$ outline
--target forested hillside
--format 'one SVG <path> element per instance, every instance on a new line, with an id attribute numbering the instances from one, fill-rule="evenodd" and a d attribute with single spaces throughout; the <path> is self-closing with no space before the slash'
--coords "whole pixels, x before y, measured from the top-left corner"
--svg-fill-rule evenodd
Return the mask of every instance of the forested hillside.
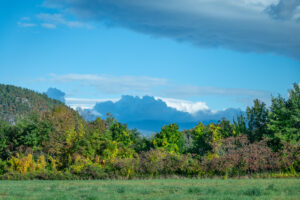
<path id="1" fill-rule="evenodd" d="M 40 113 L 52 110 L 56 106 L 64 104 L 56 100 L 48 98 L 47 95 L 37 93 L 31 90 L 13 86 L 9 85 L 0 84 L 0 119 L 12 123 L 16 122 L 17 118 L 19 117 L 21 118 L 30 115 L 34 113 Z"/>
<path id="2" fill-rule="evenodd" d="M 98 118 L 94 121 L 88 122 L 82 119 L 76 111 L 72 110 L 61 104 L 51 104 L 52 100 L 31 91 L 24 90 L 18 94 L 19 88 L 3 86 L 2 95 L 14 102 L 13 96 L 24 94 L 20 97 L 28 99 L 27 107 L 15 106 L 17 110 L 9 110 L 13 115 L 19 112 L 30 113 L 26 108 L 37 108 L 44 112 L 40 114 L 33 114 L 18 120 L 15 124 L 10 124 L 4 121 L 0 121 L 0 179 L 95 179 L 118 178 L 122 179 L 169 176 L 200 177 L 206 177 L 221 176 L 225 177 L 254 176 L 272 176 L 276 177 L 299 176 L 300 168 L 300 89 L 298 84 L 294 84 L 294 88 L 289 91 L 288 100 L 280 96 L 272 98 L 272 105 L 268 108 L 265 103 L 255 99 L 253 107 L 247 107 L 246 115 L 237 116 L 233 122 L 225 119 L 218 122 L 205 125 L 200 122 L 192 129 L 181 131 L 177 124 L 170 124 L 162 127 L 160 131 L 151 137 L 144 137 L 136 130 L 130 130 L 126 124 L 120 123 L 110 115 L 104 120 Z M 49 107 L 43 107 L 39 100 Z M 7 110 L 1 109 L 1 113 Z M 37 105 L 33 104 L 37 101 Z"/>

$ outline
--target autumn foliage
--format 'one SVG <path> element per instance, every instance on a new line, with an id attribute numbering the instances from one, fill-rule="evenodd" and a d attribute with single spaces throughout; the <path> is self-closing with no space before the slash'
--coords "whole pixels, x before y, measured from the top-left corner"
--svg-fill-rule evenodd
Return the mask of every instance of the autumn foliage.
<path id="1" fill-rule="evenodd" d="M 126 125 L 119 122 L 109 115 L 105 120 L 98 118 L 94 121 L 88 122 L 82 119 L 77 112 L 63 105 L 59 105 L 48 111 L 37 113 L 19 120 L 13 124 L 2 121 L 0 123 L 0 178 L 5 179 L 99 179 L 116 178 L 121 179 L 144 178 L 176 176 L 193 177 L 210 177 L 217 176 L 222 177 L 261 176 L 273 176 L 277 177 L 298 176 L 300 171 L 300 86 L 295 84 L 289 95 L 289 100 L 280 97 L 273 98 L 270 108 L 260 101 L 255 99 L 253 107 L 248 107 L 246 113 L 242 113 L 232 121 L 224 119 L 219 122 L 206 125 L 199 123 L 194 129 L 181 131 L 176 124 L 165 125 L 160 132 L 155 134 L 151 137 L 145 137 L 136 130 L 130 130 Z"/>

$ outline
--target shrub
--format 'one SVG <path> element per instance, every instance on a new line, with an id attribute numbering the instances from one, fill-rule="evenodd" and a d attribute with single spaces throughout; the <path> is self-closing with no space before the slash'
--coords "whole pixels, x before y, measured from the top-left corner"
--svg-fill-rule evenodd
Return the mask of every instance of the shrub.
<path id="1" fill-rule="evenodd" d="M 99 166 L 95 165 L 89 165 L 91 166 L 86 166 L 80 171 L 81 172 L 76 175 L 82 179 L 105 179 L 109 178 L 107 173 L 104 170 L 104 169 Z"/>
<path id="2" fill-rule="evenodd" d="M 3 175 L 5 173 L 5 169 L 7 164 L 6 162 L 0 159 L 0 175 Z"/>
<path id="3" fill-rule="evenodd" d="M 114 174 L 114 178 L 118 178 L 122 177 L 128 179 L 133 178 L 136 174 L 138 170 L 139 166 L 139 158 L 137 157 L 133 158 L 119 158 L 115 160 L 115 161 L 111 163 L 111 168 Z"/>

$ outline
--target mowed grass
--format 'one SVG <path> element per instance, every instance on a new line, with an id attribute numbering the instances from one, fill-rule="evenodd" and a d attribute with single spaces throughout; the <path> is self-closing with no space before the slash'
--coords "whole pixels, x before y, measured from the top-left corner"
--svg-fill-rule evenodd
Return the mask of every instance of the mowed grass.
<path id="1" fill-rule="evenodd" d="M 207 200 L 211 199 L 215 200 L 222 199 L 226 200 L 235 199 L 243 200 L 252 199 L 273 199 L 292 200 L 300 199 L 300 179 L 232 179 L 228 180 L 210 179 L 162 179 L 158 180 L 138 180 L 116 181 L 107 180 L 99 181 L 10 181 L 0 181 L 0 199 L 41 199 L 45 200 L 60 199 L 58 200 L 68 199 L 72 200 L 81 199 L 94 200 L 99 199 L 103 200 L 126 199 L 130 199 L 179 200 Z"/>

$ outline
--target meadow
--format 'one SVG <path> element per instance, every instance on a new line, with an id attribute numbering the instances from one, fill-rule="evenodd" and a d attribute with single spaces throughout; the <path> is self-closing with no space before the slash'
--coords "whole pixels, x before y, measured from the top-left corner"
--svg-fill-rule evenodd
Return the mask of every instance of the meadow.
<path id="1" fill-rule="evenodd" d="M 83 199 L 94 200 L 99 199 L 103 200 L 132 199 L 151 199 L 155 200 L 164 199 L 177 200 L 175 199 L 197 200 L 206 199 L 223 200 L 237 199 L 241 200 L 254 199 L 276 199 L 293 200 L 300 199 L 300 179 L 230 179 L 226 180 L 216 179 L 159 179 L 155 180 L 128 180 L 124 181 L 120 180 L 115 181 L 111 180 L 71 181 L 43 181 L 39 180 L 33 181 L 0 181 L 0 199 L 14 199 L 18 200 L 25 199 L 41 199 L 45 200 L 50 199 L 70 199 L 74 200 L 79 199 Z"/>

